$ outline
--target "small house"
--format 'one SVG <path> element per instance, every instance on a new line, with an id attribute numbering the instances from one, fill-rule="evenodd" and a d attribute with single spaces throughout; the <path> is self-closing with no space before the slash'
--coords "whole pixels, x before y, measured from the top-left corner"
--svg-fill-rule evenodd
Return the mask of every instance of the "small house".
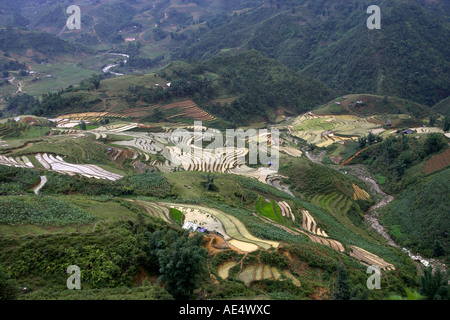
<path id="1" fill-rule="evenodd" d="M 403 130 L 402 133 L 404 134 L 408 134 L 409 135 L 414 133 L 414 131 L 410 129 L 405 129 L 407 130 Z"/>
<path id="2" fill-rule="evenodd" d="M 198 231 L 196 230 L 200 228 L 200 226 L 192 222 L 188 221 L 187 221 L 183 224 L 182 228 L 189 231 L 190 230 L 194 231 L 194 232 L 196 231 Z"/>

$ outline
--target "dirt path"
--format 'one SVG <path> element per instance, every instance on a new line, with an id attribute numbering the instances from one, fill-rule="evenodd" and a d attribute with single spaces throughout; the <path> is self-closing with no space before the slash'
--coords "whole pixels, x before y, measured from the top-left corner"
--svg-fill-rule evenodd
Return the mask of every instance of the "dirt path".
<path id="1" fill-rule="evenodd" d="M 18 89 L 17 90 L 15 94 L 17 94 L 21 92 L 23 93 L 27 93 L 23 90 L 23 81 L 19 81 L 18 84 L 15 84 L 14 81 L 16 79 L 14 76 L 13 78 L 8 81 L 13 85 L 17 86 Z"/>
<path id="2" fill-rule="evenodd" d="M 363 152 L 368 149 L 368 148 L 369 147 L 365 148 L 359 151 L 354 155 L 348 159 L 342 162 L 341 166 L 342 164 L 342 166 L 347 165 L 356 157 Z"/>
<path id="3" fill-rule="evenodd" d="M 17 87 L 18 85 L 18 88 L 16 92 L 16 94 L 21 93 L 19 92 L 25 93 L 25 91 L 23 89 L 23 81 L 19 81 Z"/>

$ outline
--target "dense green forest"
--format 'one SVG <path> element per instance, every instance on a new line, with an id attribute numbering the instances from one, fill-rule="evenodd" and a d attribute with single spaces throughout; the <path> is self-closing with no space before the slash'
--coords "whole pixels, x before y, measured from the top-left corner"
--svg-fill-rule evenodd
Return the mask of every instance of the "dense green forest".
<path id="1" fill-rule="evenodd" d="M 382 217 L 382 221 L 384 225 L 388 226 L 389 232 L 393 239 L 400 244 L 408 248 L 412 248 L 416 251 L 420 252 L 429 257 L 440 258 L 444 258 L 447 264 L 449 260 L 450 246 L 449 236 L 450 228 L 450 221 L 448 218 L 448 208 L 449 204 L 448 195 L 450 191 L 448 182 L 450 178 L 450 169 L 446 169 L 431 176 L 426 178 L 417 179 L 406 188 L 400 192 L 395 201 L 389 205 Z"/>
<path id="2" fill-rule="evenodd" d="M 381 6 L 382 12 L 382 29 L 368 31 L 365 22 L 368 17 L 365 11 L 369 4 L 367 1 L 337 2 L 314 1 L 295 13 L 283 6 L 278 9 L 272 8 L 263 8 L 229 18 L 226 23 L 222 23 L 216 26 L 212 23 L 212 30 L 195 41 L 189 42 L 179 55 L 187 59 L 204 59 L 229 48 L 244 48 L 257 50 L 268 57 L 274 58 L 291 68 L 305 71 L 341 93 L 362 92 L 401 97 L 431 106 L 449 95 L 450 91 L 448 84 L 449 56 L 448 46 L 437 37 L 430 37 L 429 34 L 439 34 L 445 38 L 449 37 L 450 31 L 447 24 L 424 8 L 412 2 L 383 2 Z"/>
<path id="3" fill-rule="evenodd" d="M 78 46 L 49 34 L 37 31 L 22 30 L 10 27 L 0 28 L 0 47 L 3 51 L 10 52 L 16 52 L 25 55 L 27 50 L 32 50 L 45 56 L 44 60 L 52 59 L 56 56 L 69 54 L 72 55 L 77 51 L 88 51 L 89 49 Z"/>
<path id="4" fill-rule="evenodd" d="M 382 142 L 374 143 L 362 143 L 360 139 L 360 149 L 369 146 L 369 149 L 365 151 L 353 160 L 355 164 L 359 162 L 366 164 L 373 174 L 380 174 L 386 177 L 387 182 L 384 189 L 390 193 L 396 194 L 401 191 L 405 184 L 412 183 L 409 174 L 411 171 L 415 173 L 419 168 L 414 166 L 421 164 L 425 159 L 429 159 L 431 156 L 444 150 L 448 147 L 445 141 L 446 138 L 440 134 L 435 133 L 421 139 L 416 139 L 404 134 L 393 137 L 386 138 Z M 408 171 L 411 167 L 413 169 Z"/>

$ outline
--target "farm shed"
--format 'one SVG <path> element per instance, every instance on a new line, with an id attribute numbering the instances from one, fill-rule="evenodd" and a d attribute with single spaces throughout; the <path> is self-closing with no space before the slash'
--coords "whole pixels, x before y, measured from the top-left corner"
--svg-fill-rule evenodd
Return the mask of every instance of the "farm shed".
<path id="1" fill-rule="evenodd" d="M 187 221 L 183 224 L 182 228 L 189 231 L 189 230 L 196 231 L 199 227 L 200 229 L 200 226 L 192 222 L 188 221 Z"/>

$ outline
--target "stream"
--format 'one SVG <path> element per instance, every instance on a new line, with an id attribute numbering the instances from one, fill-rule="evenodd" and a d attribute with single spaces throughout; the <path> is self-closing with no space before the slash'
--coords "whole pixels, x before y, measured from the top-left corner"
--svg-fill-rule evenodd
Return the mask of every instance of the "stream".
<path id="1" fill-rule="evenodd" d="M 394 197 L 383 192 L 376 181 L 369 177 L 367 170 L 363 167 L 359 165 L 354 165 L 350 167 L 346 167 L 347 171 L 353 171 L 351 174 L 370 184 L 372 188 L 377 194 L 381 195 L 381 199 L 374 205 L 368 209 L 364 216 L 367 223 L 386 239 L 388 244 L 394 247 L 400 248 L 400 246 L 393 241 L 379 221 L 379 215 L 377 210 L 385 206 L 394 200 Z M 426 267 L 432 266 L 433 270 L 438 266 L 445 271 L 447 267 L 443 263 L 435 259 L 425 259 L 419 254 L 413 254 L 410 249 L 402 247 L 401 249 L 408 254 L 411 259 L 420 263 Z"/>
<path id="2" fill-rule="evenodd" d="M 40 182 L 33 190 L 36 195 L 39 194 L 40 189 L 45 185 L 47 181 L 47 177 L 45 176 L 41 176 L 40 178 Z"/>
<path id="3" fill-rule="evenodd" d="M 328 166 L 342 173 L 352 175 L 370 184 L 372 188 L 377 194 L 381 195 L 381 199 L 374 205 L 367 210 L 364 215 L 367 223 L 386 239 L 388 244 L 394 247 L 400 248 L 400 246 L 393 241 L 383 226 L 379 221 L 379 215 L 377 210 L 387 205 L 394 200 L 394 197 L 383 192 L 376 181 L 371 178 L 366 168 L 360 165 L 353 165 L 351 166 Z M 425 259 L 419 254 L 412 253 L 411 250 L 403 247 L 402 250 L 409 255 L 412 260 L 419 262 L 426 267 L 430 266 L 434 269 L 438 266 L 445 271 L 447 266 L 440 261 L 435 259 Z M 320 164 L 325 154 L 323 150 L 320 155 L 316 155 L 312 154 L 306 150 L 303 150 L 308 159 L 316 163 Z"/>
<path id="4" fill-rule="evenodd" d="M 128 58 L 125 60 L 120 61 L 113 64 L 110 64 L 106 66 L 102 69 L 103 73 L 105 73 L 109 72 L 114 75 L 117 76 L 124 76 L 124 74 L 120 73 L 119 73 L 108 71 L 112 68 L 118 66 L 122 61 L 125 65 L 126 64 L 129 58 L 129 55 L 125 54 L 117 53 L 108 53 L 106 54 L 121 56 Z"/>

